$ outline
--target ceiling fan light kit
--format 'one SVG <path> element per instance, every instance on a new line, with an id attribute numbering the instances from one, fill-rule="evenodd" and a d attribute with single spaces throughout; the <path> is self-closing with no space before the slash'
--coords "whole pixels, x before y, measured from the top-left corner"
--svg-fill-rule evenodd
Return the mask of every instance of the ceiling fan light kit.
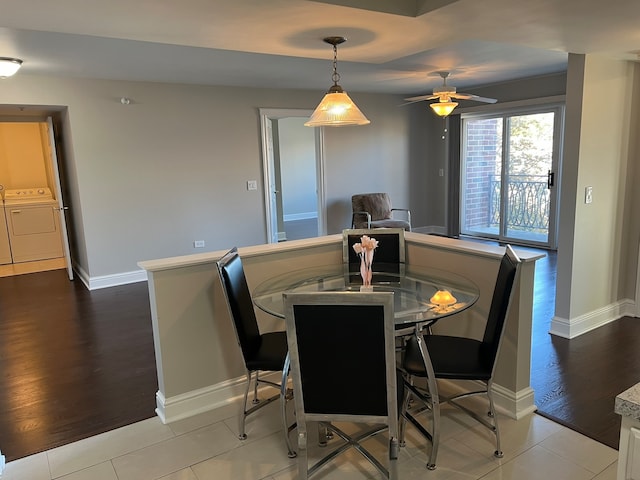
<path id="1" fill-rule="evenodd" d="M 0 57 L 0 78 L 7 78 L 14 75 L 18 71 L 24 61 L 20 59 L 8 57 Z"/>
<path id="2" fill-rule="evenodd" d="M 333 72 L 332 79 L 334 83 L 326 94 L 309 119 L 304 125 L 313 127 L 322 126 L 341 126 L 366 125 L 371 123 L 364 115 L 338 83 L 340 77 L 337 71 L 337 45 L 346 42 L 345 37 L 325 37 L 323 42 L 333 45 L 334 56 L 333 63 Z"/>
<path id="3" fill-rule="evenodd" d="M 439 116 L 444 117 L 448 116 L 458 105 L 458 102 L 442 101 L 434 103 L 430 104 L 430 106 L 435 113 Z"/>
<path id="4" fill-rule="evenodd" d="M 438 101 L 429 105 L 435 113 L 441 117 L 445 117 L 451 114 L 454 109 L 458 106 L 458 102 L 451 102 L 452 99 L 472 100 L 487 103 L 497 103 L 496 99 L 484 97 L 466 93 L 458 93 L 455 87 L 447 84 L 447 79 L 450 72 L 436 72 L 443 78 L 443 85 L 434 88 L 432 95 L 424 95 L 415 97 L 405 98 L 405 101 L 412 103 L 419 101 L 439 99 Z"/>

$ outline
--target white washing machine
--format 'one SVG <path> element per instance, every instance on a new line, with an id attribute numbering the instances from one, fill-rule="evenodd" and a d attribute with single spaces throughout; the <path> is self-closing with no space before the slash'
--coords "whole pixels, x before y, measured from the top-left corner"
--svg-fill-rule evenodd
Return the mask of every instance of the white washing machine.
<path id="1" fill-rule="evenodd" d="M 44 187 L 25 189 L 6 189 L 4 196 L 4 207 L 13 263 L 50 259 L 63 257 L 63 250 L 57 201 L 55 201 L 49 188 Z"/>

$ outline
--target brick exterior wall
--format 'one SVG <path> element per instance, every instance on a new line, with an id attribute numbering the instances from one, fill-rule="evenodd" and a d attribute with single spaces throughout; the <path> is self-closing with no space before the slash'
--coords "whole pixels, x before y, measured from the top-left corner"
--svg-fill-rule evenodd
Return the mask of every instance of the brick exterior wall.
<path id="1" fill-rule="evenodd" d="M 494 227 L 499 225 L 490 223 L 490 216 L 493 209 L 490 204 L 492 196 L 491 191 L 493 180 L 500 175 L 501 161 L 501 150 L 502 119 L 476 120 L 467 123 L 467 140 L 464 160 L 466 167 L 466 175 L 463 189 L 465 202 L 463 223 L 468 229 Z"/>

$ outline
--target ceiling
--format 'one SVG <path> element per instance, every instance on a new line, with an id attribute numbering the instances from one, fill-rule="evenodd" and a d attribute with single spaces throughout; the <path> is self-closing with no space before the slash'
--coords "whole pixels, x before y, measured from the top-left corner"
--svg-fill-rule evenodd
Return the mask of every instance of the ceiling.
<path id="1" fill-rule="evenodd" d="M 449 83 L 458 87 L 471 87 L 566 70 L 567 53 L 599 54 L 637 61 L 640 50 L 640 0 L 543 0 L 157 0 L 112 0 L 99 2 L 87 0 L 3 0 L 0 21 L 0 56 L 23 58 L 25 64 L 13 81 L 21 75 L 46 75 L 195 84 L 284 88 L 327 89 L 331 84 L 333 48 L 322 41 L 324 36 L 343 35 L 349 40 L 338 47 L 338 70 L 344 90 L 414 95 L 428 93 L 442 82 L 436 71 L 451 71 Z"/>

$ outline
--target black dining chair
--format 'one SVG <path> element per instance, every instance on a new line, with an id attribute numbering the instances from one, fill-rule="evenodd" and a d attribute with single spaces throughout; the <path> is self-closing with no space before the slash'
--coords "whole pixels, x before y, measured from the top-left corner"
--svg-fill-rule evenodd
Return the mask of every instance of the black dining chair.
<path id="1" fill-rule="evenodd" d="M 482 340 L 464 337 L 424 334 L 418 332 L 407 340 L 402 363 L 405 394 L 401 409 L 400 434 L 401 445 L 404 440 L 406 421 L 410 421 L 424 436 L 432 442 L 432 448 L 426 467 L 431 470 L 435 469 L 440 433 L 440 405 L 447 403 L 458 408 L 472 417 L 493 432 L 496 438 L 496 449 L 493 454 L 500 459 L 503 455 L 501 448 L 498 424 L 491 390 L 497 357 L 521 264 L 521 260 L 508 244 L 501 261 Z M 440 398 L 436 379 L 457 380 L 470 380 L 479 382 L 485 386 L 478 390 L 465 391 L 447 398 Z M 489 403 L 488 417 L 490 421 L 464 405 L 460 404 L 459 400 L 476 395 L 486 395 Z M 417 419 L 417 415 L 426 410 L 431 411 L 432 420 L 432 432 L 428 431 Z M 427 378 L 427 389 L 421 388 L 414 384 L 414 377 Z M 417 399 L 422 405 L 413 405 L 408 409 L 411 399 Z"/>
<path id="2" fill-rule="evenodd" d="M 348 284 L 353 285 L 362 284 L 362 279 L 359 273 L 360 259 L 353 248 L 353 244 L 361 242 L 361 236 L 366 235 L 376 239 L 379 243 L 374 254 L 372 284 L 382 285 L 392 283 L 398 284 L 405 270 L 405 260 L 406 256 L 404 230 L 403 228 L 378 228 L 374 229 L 343 229 L 343 263 L 345 267 L 345 277 Z M 407 327 L 401 325 L 396 327 L 396 349 L 401 350 L 404 344 L 404 336 L 399 335 L 399 331 Z"/>
<path id="3" fill-rule="evenodd" d="M 247 417 L 275 400 L 280 399 L 282 420 L 288 456 L 293 459 L 297 454 L 291 444 L 289 436 L 296 423 L 289 425 L 287 420 L 286 405 L 291 396 L 286 388 L 289 371 L 289 361 L 286 331 L 260 333 L 251 296 L 240 257 L 235 246 L 216 263 L 231 318 L 235 329 L 237 340 L 241 350 L 246 370 L 246 386 L 238 422 L 239 436 L 241 440 L 246 439 L 245 425 Z M 277 388 L 280 392 L 263 401 L 258 398 L 258 386 L 267 386 Z M 281 372 L 281 382 L 277 383 L 260 377 L 260 372 Z M 255 376 L 252 406 L 248 408 L 247 401 L 254 374 Z"/>
<path id="4" fill-rule="evenodd" d="M 352 246 L 360 242 L 363 234 L 378 240 L 378 248 L 375 249 L 373 263 L 373 274 L 372 283 L 397 282 L 402 269 L 405 264 L 405 247 L 404 228 L 378 228 L 374 229 L 343 229 L 343 262 L 349 273 L 349 284 L 357 284 L 362 282 L 359 272 L 360 266 L 360 259 Z M 384 275 L 390 273 L 393 275 Z"/>
<path id="5" fill-rule="evenodd" d="M 398 453 L 398 401 L 396 397 L 396 364 L 394 346 L 394 316 L 392 292 L 363 293 L 359 292 L 334 292 L 290 293 L 284 292 L 285 317 L 291 360 L 291 374 L 293 381 L 295 407 L 298 427 L 298 479 L 305 479 L 314 474 L 338 455 L 352 448 L 359 452 L 387 478 L 396 478 L 396 461 Z M 388 431 L 388 469 L 361 443 L 384 431 Z M 326 446 L 329 451 L 310 467 L 308 459 L 308 422 L 319 422 L 318 439 L 321 446 Z M 367 424 L 367 428 L 350 435 L 331 422 L 353 422 Z M 331 433 L 332 440 L 327 440 L 327 433 Z M 366 341 L 362 340 L 366 331 Z"/>

